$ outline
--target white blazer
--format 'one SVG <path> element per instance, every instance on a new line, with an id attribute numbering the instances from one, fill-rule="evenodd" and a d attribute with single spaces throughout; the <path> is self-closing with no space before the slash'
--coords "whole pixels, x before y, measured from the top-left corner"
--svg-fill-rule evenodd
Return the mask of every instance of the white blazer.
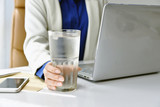
<path id="1" fill-rule="evenodd" d="M 29 63 L 29 64 L 34 72 L 46 62 L 50 60 L 51 60 L 49 50 L 48 35 L 47 31 L 50 30 L 57 30 L 62 28 L 62 20 L 61 11 L 60 7 L 59 0 L 26 0 L 26 7 L 25 22 L 26 38 L 24 44 L 24 52 Z M 95 55 L 95 49 L 97 42 L 98 34 L 102 11 L 103 7 L 107 2 L 107 0 L 85 0 L 88 15 L 89 21 L 87 37 L 86 42 L 84 57 L 84 60 L 93 60 Z"/>

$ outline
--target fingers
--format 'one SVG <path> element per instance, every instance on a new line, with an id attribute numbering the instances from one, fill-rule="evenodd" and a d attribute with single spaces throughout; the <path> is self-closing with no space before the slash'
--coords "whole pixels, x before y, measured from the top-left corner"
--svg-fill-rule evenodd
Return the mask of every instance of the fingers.
<path id="1" fill-rule="evenodd" d="M 51 79 L 47 78 L 46 77 L 45 82 L 47 85 L 48 89 L 52 90 L 56 90 L 57 85 L 58 87 L 62 86 L 62 81 L 58 81 Z"/>
<path id="2" fill-rule="evenodd" d="M 56 90 L 56 87 L 54 86 L 47 85 L 47 88 L 51 90 Z"/>
<path id="3" fill-rule="evenodd" d="M 64 79 L 64 78 L 61 74 L 60 76 L 61 70 L 64 70 L 62 71 L 66 73 L 64 74 L 69 73 L 75 71 L 75 67 L 76 66 L 70 66 L 72 65 L 67 66 L 69 65 L 65 65 L 61 66 L 63 65 L 59 65 L 55 67 L 54 67 L 50 61 L 45 67 L 43 72 L 45 77 L 45 82 L 47 85 L 48 89 L 52 90 L 56 90 L 56 87 L 59 87 L 63 85 L 62 81 L 63 83 Z M 76 67 L 76 72 L 77 70 L 80 71 L 81 69 L 79 66 L 77 69 Z"/>
<path id="4" fill-rule="evenodd" d="M 48 79 L 46 79 L 45 82 L 47 85 L 48 86 L 54 87 L 59 86 L 57 87 L 62 86 L 62 82 L 52 80 Z"/>
<path id="5" fill-rule="evenodd" d="M 52 63 L 48 63 L 45 67 L 43 72 L 45 77 L 45 82 L 47 85 L 48 89 L 52 90 L 56 90 L 57 85 L 58 87 L 62 86 L 62 82 L 64 81 L 64 77 L 60 75 L 61 71 L 57 68 L 52 66 Z"/>
<path id="6" fill-rule="evenodd" d="M 64 81 L 64 77 L 60 75 L 49 72 L 48 73 L 46 69 L 44 69 L 44 74 L 47 79 L 56 80 L 54 81 L 59 81 L 63 82 Z"/>
<path id="7" fill-rule="evenodd" d="M 50 62 L 46 65 L 45 69 L 50 72 L 53 73 L 58 74 L 62 73 L 61 72 L 58 68 L 54 67 L 53 66 L 51 62 Z"/>

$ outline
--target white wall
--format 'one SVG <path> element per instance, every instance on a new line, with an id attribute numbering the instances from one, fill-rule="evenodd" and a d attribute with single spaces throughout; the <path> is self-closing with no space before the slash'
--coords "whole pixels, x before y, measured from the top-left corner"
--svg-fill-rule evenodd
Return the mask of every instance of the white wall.
<path id="1" fill-rule="evenodd" d="M 2 66 L 3 68 L 5 64 L 3 63 L 4 59 L 4 49 L 3 51 L 4 47 L 4 39 L 5 35 L 4 32 L 5 22 L 4 21 L 5 17 L 4 10 L 5 4 L 5 0 L 0 0 L 0 69 Z"/>
<path id="2" fill-rule="evenodd" d="M 12 14 L 14 7 L 14 0 L 0 0 L 0 68 L 8 68 L 9 66 L 10 51 L 11 35 L 11 30 L 12 18 Z"/>
<path id="3" fill-rule="evenodd" d="M 5 0 L 5 31 L 4 29 L 5 33 L 5 40 L 3 41 L 7 41 L 5 43 L 5 49 L 6 47 L 5 53 L 7 56 L 5 59 L 5 66 L 3 67 L 9 67 L 10 57 L 10 51 L 11 39 L 11 35 L 12 21 L 12 15 L 14 8 L 14 0 Z"/>

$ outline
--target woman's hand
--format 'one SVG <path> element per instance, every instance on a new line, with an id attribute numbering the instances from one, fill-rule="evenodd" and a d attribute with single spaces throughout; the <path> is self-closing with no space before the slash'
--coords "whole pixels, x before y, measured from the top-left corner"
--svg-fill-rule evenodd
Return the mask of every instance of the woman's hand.
<path id="1" fill-rule="evenodd" d="M 66 73 L 65 74 L 72 72 L 73 72 L 74 66 L 72 66 L 68 65 L 70 66 L 66 65 L 67 66 L 63 65 L 64 66 L 60 65 L 57 67 L 53 67 L 52 63 L 50 61 L 45 67 L 43 72 L 45 77 L 45 82 L 47 85 L 48 89 L 52 90 L 56 90 L 57 85 L 58 87 L 63 85 L 64 77 L 61 75 L 60 74 L 62 70 Z M 79 66 L 77 70 L 80 71 L 81 69 Z"/>
<path id="2" fill-rule="evenodd" d="M 49 62 L 45 67 L 43 72 L 44 72 L 45 79 L 45 83 L 47 84 L 48 89 L 52 90 L 56 90 L 57 85 L 58 87 L 61 86 L 62 86 L 62 82 L 64 81 L 64 77 L 59 74 L 61 73 L 60 69 L 59 69 L 55 67 L 53 67 L 51 62 Z"/>

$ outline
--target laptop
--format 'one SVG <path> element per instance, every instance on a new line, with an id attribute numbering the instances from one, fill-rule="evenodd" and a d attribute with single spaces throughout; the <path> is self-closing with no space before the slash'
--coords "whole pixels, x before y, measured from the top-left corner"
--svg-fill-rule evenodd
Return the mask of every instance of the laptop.
<path id="1" fill-rule="evenodd" d="M 97 45 L 96 50 L 95 60 L 91 61 L 80 61 L 79 66 L 83 69 L 77 74 L 81 77 L 89 80 L 96 81 L 110 79 L 118 78 L 137 75 L 151 73 L 160 71 L 160 6 L 152 5 L 144 5 L 110 4 L 106 4 L 104 7 L 102 17 L 98 41 Z"/>

